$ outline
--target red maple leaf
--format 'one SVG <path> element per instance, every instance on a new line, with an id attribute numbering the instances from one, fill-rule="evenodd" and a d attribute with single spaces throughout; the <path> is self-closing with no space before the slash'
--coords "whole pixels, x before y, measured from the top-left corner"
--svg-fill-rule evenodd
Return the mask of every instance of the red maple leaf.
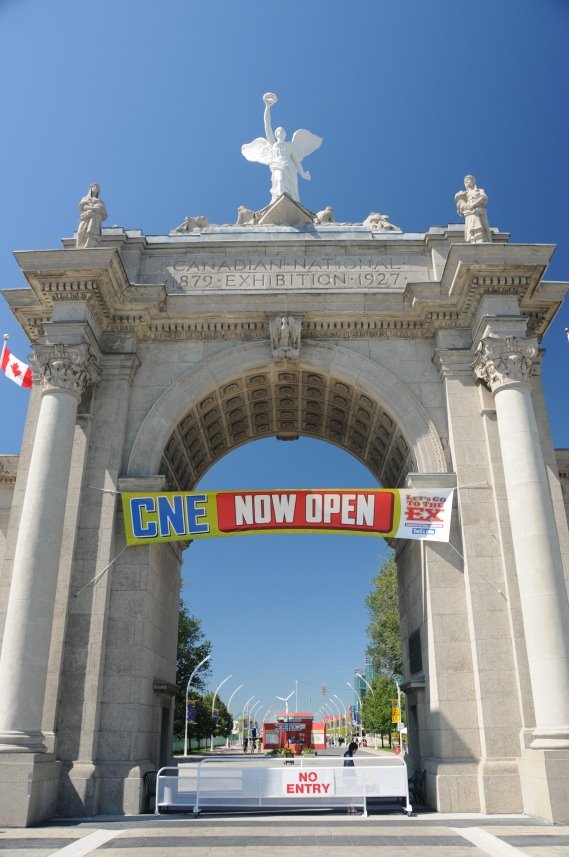
<path id="1" fill-rule="evenodd" d="M 22 374 L 22 373 L 17 362 L 13 362 L 11 365 L 11 371 L 14 376 L 17 377 Z"/>

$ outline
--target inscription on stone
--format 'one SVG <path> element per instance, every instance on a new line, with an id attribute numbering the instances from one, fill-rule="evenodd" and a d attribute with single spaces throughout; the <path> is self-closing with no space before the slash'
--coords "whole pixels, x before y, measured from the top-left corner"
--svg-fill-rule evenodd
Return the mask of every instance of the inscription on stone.
<path id="1" fill-rule="evenodd" d="M 379 289 L 402 291 L 409 280 L 414 281 L 430 278 L 425 266 L 400 255 L 395 257 L 390 255 L 350 256 L 333 254 L 318 256 L 304 256 L 252 257 L 246 256 L 217 258 L 211 255 L 194 255 L 178 260 L 166 266 L 168 291 L 189 292 L 208 290 L 224 290 L 317 289 L 321 288 L 342 289 Z"/>

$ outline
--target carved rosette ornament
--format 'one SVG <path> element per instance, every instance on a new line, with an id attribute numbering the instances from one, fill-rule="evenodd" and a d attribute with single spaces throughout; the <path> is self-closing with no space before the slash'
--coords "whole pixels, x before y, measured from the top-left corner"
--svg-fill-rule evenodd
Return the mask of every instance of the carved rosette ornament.
<path id="1" fill-rule="evenodd" d="M 505 385 L 520 384 L 528 385 L 534 363 L 539 351 L 537 340 L 533 339 L 521 339 L 514 337 L 507 337 L 503 339 L 489 337 L 481 340 L 477 352 L 477 359 L 474 365 L 474 370 L 477 377 L 484 382 L 493 393 Z"/>
<path id="2" fill-rule="evenodd" d="M 34 345 L 33 362 L 39 373 L 42 393 L 51 392 L 63 392 L 71 394 L 79 400 L 85 389 L 90 385 L 100 381 L 100 370 L 88 344 L 82 343 L 74 346 L 56 344 L 52 346 L 40 345 Z"/>

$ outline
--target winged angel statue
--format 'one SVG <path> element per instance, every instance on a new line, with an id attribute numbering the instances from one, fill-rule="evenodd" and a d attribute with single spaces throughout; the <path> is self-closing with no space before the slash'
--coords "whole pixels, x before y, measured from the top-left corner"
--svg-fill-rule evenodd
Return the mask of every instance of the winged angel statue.
<path id="1" fill-rule="evenodd" d="M 265 104 L 264 119 L 266 138 L 260 137 L 242 146 L 242 153 L 247 160 L 268 165 L 271 171 L 271 203 L 276 201 L 285 192 L 295 201 L 300 202 L 298 188 L 298 176 L 310 181 L 310 173 L 302 168 L 302 160 L 321 146 L 322 138 L 304 129 L 299 129 L 293 134 L 292 141 L 286 142 L 286 131 L 280 126 L 273 132 L 269 111 L 278 99 L 275 93 L 267 93 L 262 97 Z"/>

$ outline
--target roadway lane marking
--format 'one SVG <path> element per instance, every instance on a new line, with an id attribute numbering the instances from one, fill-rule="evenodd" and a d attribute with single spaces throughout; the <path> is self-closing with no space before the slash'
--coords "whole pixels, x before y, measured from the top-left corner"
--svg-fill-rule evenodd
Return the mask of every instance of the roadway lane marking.
<path id="1" fill-rule="evenodd" d="M 123 830 L 98 829 L 91 833 L 57 851 L 51 853 L 49 857 L 84 857 L 97 849 L 98 847 L 122 834 Z"/>
<path id="2" fill-rule="evenodd" d="M 457 834 L 463 837 L 479 848 L 491 857 L 527 857 L 527 853 L 512 846 L 486 831 L 476 827 L 470 828 L 450 828 Z"/>

